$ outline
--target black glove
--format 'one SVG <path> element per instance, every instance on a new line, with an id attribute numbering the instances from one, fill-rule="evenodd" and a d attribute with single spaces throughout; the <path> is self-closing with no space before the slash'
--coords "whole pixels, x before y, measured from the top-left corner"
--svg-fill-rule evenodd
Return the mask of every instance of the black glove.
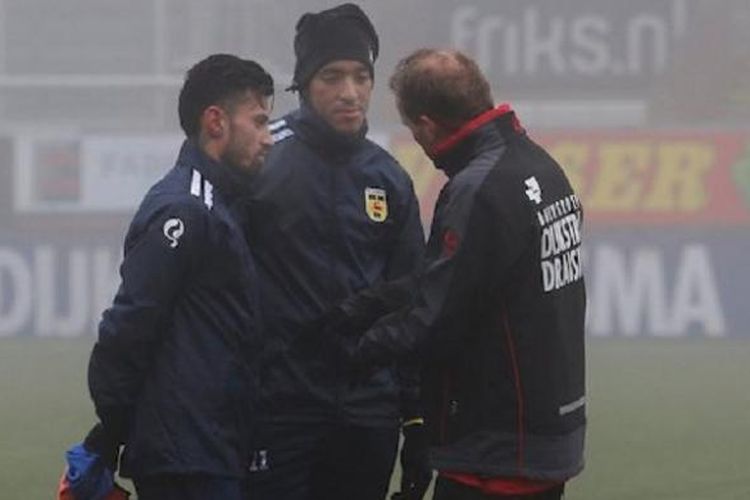
<path id="1" fill-rule="evenodd" d="M 397 280 L 380 283 L 350 296 L 326 312 L 321 318 L 324 330 L 345 336 L 358 337 L 382 317 L 406 307 L 411 301 L 414 288 L 414 281 L 412 276 L 406 276 Z"/>
<path id="2" fill-rule="evenodd" d="M 367 383 L 382 367 L 378 365 L 365 363 L 360 354 L 358 346 L 358 339 L 347 337 L 340 337 L 339 342 L 339 360 L 340 366 L 343 371 L 343 378 L 348 381 L 349 389 L 354 389 Z"/>
<path id="3" fill-rule="evenodd" d="M 401 491 L 391 497 L 395 500 L 422 500 L 432 478 L 432 471 L 429 464 L 428 445 L 426 430 L 422 418 L 408 420 L 404 425 L 402 431 L 404 438 L 400 456 L 402 470 L 401 485 Z"/>
<path id="4" fill-rule="evenodd" d="M 378 317 L 375 313 L 370 310 L 366 310 L 358 309 L 353 305 L 356 301 L 352 298 L 333 307 L 323 314 L 319 320 L 321 328 L 325 335 L 333 337 L 359 337 Z"/>
<path id="5" fill-rule="evenodd" d="M 117 471 L 120 447 L 120 440 L 106 431 L 104 427 L 101 423 L 97 423 L 89 432 L 84 440 L 83 445 L 85 449 L 100 456 L 105 465 L 113 472 Z"/>

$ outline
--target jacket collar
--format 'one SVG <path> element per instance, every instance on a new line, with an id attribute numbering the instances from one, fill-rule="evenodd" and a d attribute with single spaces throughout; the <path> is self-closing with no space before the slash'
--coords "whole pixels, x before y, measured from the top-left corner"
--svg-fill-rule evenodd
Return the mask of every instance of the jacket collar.
<path id="1" fill-rule="evenodd" d="M 505 143 L 508 138 L 514 135 L 525 133 L 514 112 L 508 104 L 502 104 L 497 107 L 479 115 L 463 125 L 457 131 L 433 148 L 429 153 L 437 168 L 441 169 L 450 177 L 454 176 L 468 164 L 474 157 L 485 151 L 499 146 Z"/>
<path id="2" fill-rule="evenodd" d="M 295 130 L 302 140 L 316 149 L 325 156 L 334 157 L 349 156 L 353 154 L 363 145 L 368 128 L 367 123 L 354 135 L 340 133 L 328 124 L 308 103 L 303 100 L 299 109 L 291 114 Z"/>
<path id="3" fill-rule="evenodd" d="M 196 141 L 192 139 L 186 139 L 183 143 L 178 156 L 178 163 L 194 168 L 217 189 L 228 203 L 235 198 L 248 192 L 251 176 L 236 169 L 216 161 L 205 154 L 198 146 Z"/>

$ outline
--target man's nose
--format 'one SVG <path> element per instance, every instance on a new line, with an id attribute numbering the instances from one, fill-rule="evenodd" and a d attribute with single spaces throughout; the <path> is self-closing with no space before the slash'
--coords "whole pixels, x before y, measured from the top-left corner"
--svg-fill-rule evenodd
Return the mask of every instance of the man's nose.
<path id="1" fill-rule="evenodd" d="M 349 101 L 356 101 L 357 97 L 357 87 L 355 82 L 353 78 L 347 77 L 341 82 L 340 98 Z"/>

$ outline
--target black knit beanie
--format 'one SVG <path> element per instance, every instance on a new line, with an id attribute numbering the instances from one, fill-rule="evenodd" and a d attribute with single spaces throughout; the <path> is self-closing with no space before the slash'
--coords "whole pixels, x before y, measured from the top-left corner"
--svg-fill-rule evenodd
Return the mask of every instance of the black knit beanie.
<path id="1" fill-rule="evenodd" d="M 379 40 L 374 28 L 368 17 L 357 5 L 347 3 L 316 13 L 306 13 L 299 20 L 296 26 L 296 33 L 294 41 L 294 48 L 296 59 L 293 82 L 289 89 L 294 91 L 304 89 L 317 71 L 326 64 L 338 60 L 355 60 L 365 64 L 373 76 L 373 65 L 379 54 Z"/>

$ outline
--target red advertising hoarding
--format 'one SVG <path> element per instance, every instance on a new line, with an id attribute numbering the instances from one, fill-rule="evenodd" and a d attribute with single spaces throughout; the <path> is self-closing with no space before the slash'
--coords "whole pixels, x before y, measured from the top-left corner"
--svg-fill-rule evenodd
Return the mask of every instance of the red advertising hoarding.
<path id="1" fill-rule="evenodd" d="M 750 223 L 750 134 L 733 132 L 719 133 L 706 132 L 628 131 L 623 132 L 578 131 L 533 133 L 532 137 L 546 148 L 562 164 L 585 206 L 587 223 L 614 225 L 744 225 Z M 399 134 L 392 137 L 390 147 L 393 153 L 412 175 L 425 220 L 430 220 L 434 202 L 446 178 L 437 172 L 408 134 Z"/>

